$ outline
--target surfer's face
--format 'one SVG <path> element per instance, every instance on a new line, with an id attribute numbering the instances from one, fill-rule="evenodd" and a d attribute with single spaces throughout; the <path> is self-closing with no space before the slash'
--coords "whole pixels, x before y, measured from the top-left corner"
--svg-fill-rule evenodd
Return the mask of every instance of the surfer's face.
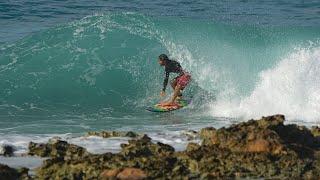
<path id="1" fill-rule="evenodd" d="M 165 65 L 165 61 L 160 59 L 159 58 L 158 63 L 161 65 L 159 66 L 164 66 Z"/>

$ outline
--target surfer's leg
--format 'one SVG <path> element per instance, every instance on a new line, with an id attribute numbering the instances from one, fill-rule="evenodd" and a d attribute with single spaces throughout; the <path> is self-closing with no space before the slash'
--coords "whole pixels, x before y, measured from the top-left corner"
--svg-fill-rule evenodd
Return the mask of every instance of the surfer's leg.
<path id="1" fill-rule="evenodd" d="M 170 103 L 174 103 L 176 99 L 179 95 L 180 94 L 181 94 L 180 90 L 181 92 L 181 87 L 178 83 L 178 85 L 175 86 L 177 87 L 175 87 L 173 95 L 171 99 Z"/>
<path id="2" fill-rule="evenodd" d="M 164 106 L 167 105 L 172 105 L 176 102 L 175 101 L 180 93 L 181 87 L 180 85 L 176 85 L 174 91 L 174 92 L 170 100 L 161 104 Z"/>
<path id="3" fill-rule="evenodd" d="M 182 92 L 186 86 L 187 86 L 191 79 L 191 75 L 189 73 L 185 73 L 185 74 L 177 78 L 177 86 L 181 87 L 180 88 L 180 90 L 178 96 L 180 99 L 182 96 Z"/>
<path id="4" fill-rule="evenodd" d="M 179 77 L 177 77 L 175 78 L 171 81 L 171 85 L 174 91 L 176 87 L 177 86 L 178 80 Z M 182 94 L 181 91 L 179 92 L 178 96 L 180 98 L 182 97 Z M 181 89 L 182 90 L 182 89 Z"/>
<path id="5" fill-rule="evenodd" d="M 177 78 L 176 78 L 172 79 L 172 81 L 170 83 L 173 90 L 174 90 L 177 84 Z"/>

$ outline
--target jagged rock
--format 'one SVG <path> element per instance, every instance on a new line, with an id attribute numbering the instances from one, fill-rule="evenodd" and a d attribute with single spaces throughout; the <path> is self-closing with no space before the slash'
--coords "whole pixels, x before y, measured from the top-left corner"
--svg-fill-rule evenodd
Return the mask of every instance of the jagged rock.
<path id="1" fill-rule="evenodd" d="M 203 141 L 203 144 L 209 144 L 211 143 L 211 139 L 216 132 L 216 129 L 213 127 L 208 127 L 201 129 L 200 133 L 200 137 Z"/>
<path id="2" fill-rule="evenodd" d="M 6 165 L 0 164 L 0 179 L 7 180 L 15 180 L 19 178 L 19 174 L 16 169 L 10 168 L 10 167 Z"/>
<path id="3" fill-rule="evenodd" d="M 53 140 L 55 141 L 50 141 L 46 144 L 42 143 L 38 143 L 30 142 L 29 145 L 29 150 L 28 154 L 31 155 L 36 155 L 42 157 L 52 157 L 60 159 L 66 158 L 67 159 L 77 159 L 82 157 L 88 154 L 86 150 L 84 148 L 71 144 L 69 144 L 65 141 L 57 140 Z"/>
<path id="4" fill-rule="evenodd" d="M 156 144 L 155 144 L 151 142 L 151 138 L 146 135 L 144 135 L 141 139 L 135 140 L 129 140 L 129 144 L 125 144 L 121 145 L 122 149 L 120 153 L 124 155 L 124 156 L 133 157 L 145 156 L 160 155 L 167 155 L 174 152 L 174 148 L 169 145 L 164 144 L 159 142 Z"/>
<path id="5" fill-rule="evenodd" d="M 187 146 L 186 150 L 187 152 L 191 152 L 200 148 L 201 146 L 199 144 L 195 143 L 189 143 Z"/>
<path id="6" fill-rule="evenodd" d="M 91 132 L 88 132 L 87 135 L 90 136 L 99 136 L 104 138 L 115 137 L 129 137 L 134 138 L 139 137 L 139 134 L 136 133 L 131 131 L 126 132 L 110 131 L 109 131 L 93 132 L 95 131 Z"/>
<path id="7" fill-rule="evenodd" d="M 29 169 L 24 167 L 17 169 L 17 171 L 19 175 L 19 179 L 27 180 L 32 179 L 29 175 Z"/>
<path id="8" fill-rule="evenodd" d="M 27 168 L 15 169 L 10 167 L 6 165 L 0 164 L 0 180 L 10 180 L 25 179 L 23 180 L 32 179 L 30 178 L 32 177 L 28 176 L 28 170 Z"/>
<path id="9" fill-rule="evenodd" d="M 267 128 L 271 126 L 274 126 L 283 125 L 285 118 L 285 116 L 280 114 L 276 115 L 266 117 L 262 117 L 262 119 L 260 120 L 255 121 L 257 122 L 259 127 L 263 128 Z"/>
<path id="10" fill-rule="evenodd" d="M 197 131 L 191 130 L 189 130 L 182 133 L 186 136 L 187 136 L 187 139 L 188 141 L 196 139 L 199 135 Z"/>
<path id="11" fill-rule="evenodd" d="M 313 126 L 311 129 L 311 133 L 316 137 L 320 137 L 320 127 L 317 126 Z"/>
<path id="12" fill-rule="evenodd" d="M 281 144 L 280 139 L 274 131 L 269 129 L 268 127 L 283 124 L 284 117 L 280 115 L 270 117 L 262 118 L 261 120 L 255 121 L 253 120 L 235 125 L 228 128 L 223 128 L 216 130 L 213 128 L 208 129 L 208 128 L 201 130 L 201 136 L 203 139 L 203 145 L 216 145 L 222 148 L 227 148 L 232 151 L 239 152 L 267 152 L 275 154 L 282 153 L 283 147 Z"/>
<path id="13" fill-rule="evenodd" d="M 7 157 L 13 156 L 15 150 L 13 146 L 8 145 L 4 145 L 0 147 L 0 155 L 7 156 L 9 156 Z"/>
<path id="14" fill-rule="evenodd" d="M 139 136 L 140 135 L 136 133 L 131 131 L 129 131 L 124 135 L 127 137 L 129 137 L 134 138 Z"/>
<path id="15" fill-rule="evenodd" d="M 58 141 L 62 141 L 61 137 L 55 136 L 53 137 L 48 140 L 48 144 L 54 144 L 60 142 Z"/>
<path id="16" fill-rule="evenodd" d="M 30 143 L 30 153 L 44 155 L 51 158 L 44 161 L 43 166 L 37 170 L 36 179 L 126 179 L 141 178 L 154 179 L 232 179 L 236 178 L 271 179 L 275 178 L 282 179 L 292 179 L 297 178 L 316 179 L 320 179 L 320 152 L 319 139 L 308 129 L 302 126 L 292 125 L 284 125 L 284 116 L 280 115 L 275 115 L 233 125 L 227 128 L 205 128 L 200 131 L 200 135 L 203 140 L 201 144 L 193 143 L 189 143 L 185 151 L 175 152 L 173 147 L 159 142 L 152 141 L 151 138 L 145 135 L 139 139 L 130 139 L 127 144 L 121 144 L 122 151 L 116 154 L 109 153 L 101 154 L 90 154 L 83 148 L 58 140 L 43 144 Z"/>
<path id="17" fill-rule="evenodd" d="M 104 170 L 100 175 L 100 178 L 103 179 L 107 180 L 112 179 L 116 179 L 117 176 L 120 171 L 120 169 L 106 169 L 108 170 Z"/>
<path id="18" fill-rule="evenodd" d="M 300 153 L 310 147 L 319 147 L 319 141 L 312 136 L 311 132 L 307 128 L 299 126 L 293 125 L 288 125 L 286 126 L 283 124 L 284 120 L 284 115 L 276 115 L 274 116 L 264 117 L 260 120 L 255 121 L 253 120 L 246 122 L 234 125 L 228 128 L 223 128 L 216 130 L 213 128 L 208 128 L 202 129 L 200 135 L 203 139 L 203 145 L 216 145 L 222 148 L 227 148 L 235 152 L 263 152 L 275 154 L 288 153 L 287 150 L 290 149 L 296 151 L 300 151 L 296 153 Z"/>
<path id="19" fill-rule="evenodd" d="M 42 143 L 38 143 L 30 142 L 28 146 L 29 152 L 28 154 L 31 155 L 36 155 L 42 157 L 48 157 L 50 153 L 51 149 L 48 148 L 50 147 L 46 144 Z"/>
<path id="20" fill-rule="evenodd" d="M 145 179 L 147 178 L 147 174 L 143 171 L 139 169 L 135 168 L 126 168 L 120 172 L 117 176 L 118 179 L 125 180 L 140 180 Z"/>

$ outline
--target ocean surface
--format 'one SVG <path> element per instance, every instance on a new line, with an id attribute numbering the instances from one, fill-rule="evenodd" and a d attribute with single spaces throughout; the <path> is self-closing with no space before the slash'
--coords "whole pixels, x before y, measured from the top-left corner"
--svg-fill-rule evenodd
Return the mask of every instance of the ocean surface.
<path id="1" fill-rule="evenodd" d="M 131 130 L 148 134 L 156 140 L 173 145 L 178 149 L 183 149 L 186 143 L 185 131 L 196 130 L 208 126 L 220 127 L 250 119 L 279 113 L 286 115 L 287 123 L 296 123 L 309 126 L 320 125 L 320 1 L 316 0 L 303 1 L 299 0 L 264 0 L 258 1 L 236 0 L 206 1 L 162 1 L 157 0 L 129 1 L 125 0 L 107 1 L 72 0 L 68 1 L 52 0 L 0 1 L 0 145 L 7 144 L 14 145 L 18 153 L 26 152 L 28 141 L 44 142 L 54 135 L 90 149 L 94 152 L 114 151 L 124 139 L 105 140 L 94 137 L 82 137 L 86 131 L 114 130 L 123 131 Z M 193 81 L 183 94 L 193 98 L 192 103 L 186 108 L 170 113 L 150 113 L 144 108 L 161 100 L 159 96 L 164 76 L 164 70 L 157 63 L 157 56 L 165 52 L 173 59 L 178 60 L 187 71 L 191 72 Z M 168 95 L 172 92 L 168 85 Z"/>

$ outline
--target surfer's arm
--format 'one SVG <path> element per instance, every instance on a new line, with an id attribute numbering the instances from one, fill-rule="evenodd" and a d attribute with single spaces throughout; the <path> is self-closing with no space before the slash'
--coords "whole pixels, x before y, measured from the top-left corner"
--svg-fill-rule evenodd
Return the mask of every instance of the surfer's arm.
<path id="1" fill-rule="evenodd" d="M 163 87 L 162 91 L 165 92 L 167 84 L 168 84 L 169 74 L 170 73 L 166 71 L 165 74 L 164 82 L 163 83 Z"/>

